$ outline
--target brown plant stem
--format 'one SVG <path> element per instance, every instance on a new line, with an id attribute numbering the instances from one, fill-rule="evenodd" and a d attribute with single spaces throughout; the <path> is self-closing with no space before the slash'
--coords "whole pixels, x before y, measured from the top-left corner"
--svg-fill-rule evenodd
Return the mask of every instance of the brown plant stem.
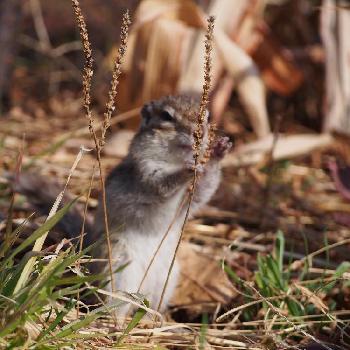
<path id="1" fill-rule="evenodd" d="M 184 229 L 188 219 L 192 202 L 194 197 L 195 190 L 198 178 L 198 164 L 209 160 L 209 157 L 205 160 L 199 158 L 202 156 L 206 156 L 201 154 L 204 134 L 203 130 L 205 121 L 207 108 L 209 100 L 209 93 L 211 85 L 211 56 L 214 24 L 215 18 L 211 15 L 206 23 L 208 23 L 205 44 L 204 80 L 203 89 L 197 122 L 197 127 L 193 134 L 194 139 L 193 150 L 193 155 L 195 163 L 194 166 L 194 172 L 193 179 L 190 190 L 188 205 L 178 240 L 172 259 L 163 288 L 160 300 L 157 307 L 157 311 L 159 311 L 161 307 L 169 280 L 171 272 L 173 268 L 178 250 L 184 233 Z"/>
<path id="2" fill-rule="evenodd" d="M 99 141 L 94 128 L 94 121 L 91 110 L 91 84 L 93 73 L 93 62 L 91 45 L 89 39 L 87 28 L 78 0 L 72 0 L 72 5 L 79 30 L 82 43 L 85 60 L 85 63 L 83 71 L 83 106 L 85 110 L 85 113 L 89 123 L 88 125 L 90 133 L 94 141 L 96 150 L 96 154 L 100 175 L 100 183 L 102 191 L 105 222 L 106 234 L 106 238 L 108 249 L 109 270 L 113 293 L 114 291 L 114 281 L 112 263 L 112 252 L 109 234 L 109 230 L 106 206 L 105 200 L 106 202 L 105 185 L 103 175 L 101 157 L 101 148 L 102 140 Z"/>
<path id="3" fill-rule="evenodd" d="M 80 254 L 83 248 L 83 242 L 85 227 L 87 213 L 88 207 L 88 202 L 91 195 L 91 191 L 93 183 L 95 170 L 96 168 L 96 163 L 94 163 L 87 194 L 86 198 L 85 207 L 84 205 L 83 221 L 79 239 L 79 252 Z M 78 290 L 77 297 L 77 319 L 79 316 L 79 308 L 80 294 Z M 80 261 L 79 259 L 77 266 L 78 266 L 78 270 L 80 270 Z"/>

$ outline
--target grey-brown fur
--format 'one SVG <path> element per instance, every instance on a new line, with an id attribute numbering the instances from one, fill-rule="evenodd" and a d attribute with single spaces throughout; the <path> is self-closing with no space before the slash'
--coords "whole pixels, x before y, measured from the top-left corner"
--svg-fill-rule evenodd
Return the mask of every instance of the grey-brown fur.
<path id="1" fill-rule="evenodd" d="M 108 218 L 113 248 L 113 257 L 116 261 L 115 268 L 127 262 L 131 263 L 115 278 L 117 289 L 129 292 L 137 292 L 147 266 L 164 234 L 168 230 L 176 212 L 187 193 L 193 174 L 192 136 L 199 107 L 199 99 L 187 95 L 165 97 L 145 105 L 142 110 L 142 122 L 139 130 L 132 141 L 128 155 L 109 175 L 106 181 L 106 189 Z M 186 204 L 173 224 L 165 241 L 156 258 L 140 291 L 151 301 L 151 307 L 157 307 L 176 244 L 178 240 L 186 208 Z M 218 138 L 214 144 L 211 160 L 201 169 L 191 212 L 191 214 L 208 201 L 216 190 L 220 180 L 220 168 L 218 162 L 230 146 L 226 138 Z M 86 243 L 94 243 L 105 235 L 103 207 L 101 200 L 96 213 L 93 229 L 87 234 Z M 164 300 L 163 306 L 167 305 L 176 285 L 179 270 L 175 265 Z M 94 257 L 108 259 L 106 243 L 103 243 L 93 251 Z M 94 270 L 106 270 L 107 262 L 97 266 Z M 208 128 L 206 123 L 204 131 L 206 137 Z M 206 145 L 203 145 L 203 153 Z"/>

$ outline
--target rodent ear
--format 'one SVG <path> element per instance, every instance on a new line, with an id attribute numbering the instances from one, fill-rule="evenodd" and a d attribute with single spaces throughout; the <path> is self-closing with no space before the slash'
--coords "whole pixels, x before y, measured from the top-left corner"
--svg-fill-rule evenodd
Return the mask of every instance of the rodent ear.
<path id="1" fill-rule="evenodd" d="M 142 108 L 141 110 L 141 114 L 142 118 L 141 127 L 144 127 L 148 125 L 151 119 L 151 110 L 150 112 L 151 106 L 149 104 L 145 104 Z"/>

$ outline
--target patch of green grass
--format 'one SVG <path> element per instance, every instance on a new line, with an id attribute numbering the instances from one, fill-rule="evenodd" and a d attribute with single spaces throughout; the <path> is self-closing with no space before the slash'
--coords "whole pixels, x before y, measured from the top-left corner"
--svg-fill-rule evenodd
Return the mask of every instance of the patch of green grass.
<path id="1" fill-rule="evenodd" d="M 78 348 L 82 344 L 78 336 L 80 331 L 85 330 L 95 321 L 104 317 L 109 317 L 112 310 L 126 303 L 120 302 L 111 305 L 105 306 L 82 312 L 77 317 L 77 306 L 80 300 L 95 292 L 95 288 L 89 283 L 98 282 L 103 283 L 106 276 L 89 274 L 84 268 L 80 268 L 80 259 L 87 254 L 88 249 L 76 253 L 74 247 L 63 248 L 54 253 L 28 251 L 35 241 L 41 237 L 55 225 L 67 212 L 73 203 L 70 203 L 61 209 L 28 237 L 16 246 L 15 242 L 22 233 L 25 225 L 21 225 L 14 230 L 8 232 L 0 246 L 0 349 L 24 348 L 29 349 L 57 349 L 66 346 L 70 348 Z M 120 337 L 114 337 L 110 342 L 117 347 L 122 344 L 125 337 L 140 321 L 146 313 L 143 309 L 139 309 Z M 29 260 L 35 258 L 34 269 L 18 288 L 20 278 Z M 77 295 L 81 295 L 78 301 Z"/>
<path id="2" fill-rule="evenodd" d="M 227 264 L 223 265 L 225 271 L 235 286 L 240 292 L 243 306 L 239 308 L 243 321 L 255 321 L 263 317 L 265 321 L 271 322 L 272 329 L 285 329 L 295 325 L 305 323 L 316 318 L 320 327 L 329 323 L 335 321 L 335 317 L 331 315 L 331 311 L 342 308 L 341 304 L 338 306 L 333 296 L 335 289 L 339 290 L 343 287 L 349 286 L 349 281 L 342 278 L 343 274 L 350 271 L 350 262 L 344 262 L 331 274 L 326 275 L 322 274 L 320 278 L 311 278 L 309 271 L 309 263 L 307 256 L 297 269 L 291 262 L 286 264 L 284 260 L 285 246 L 285 239 L 283 234 L 280 230 L 276 236 L 275 246 L 271 254 L 258 254 L 257 261 L 257 269 L 251 281 L 243 281 Z M 230 313 L 231 318 L 236 313 Z M 342 321 L 338 320 L 341 328 Z"/>

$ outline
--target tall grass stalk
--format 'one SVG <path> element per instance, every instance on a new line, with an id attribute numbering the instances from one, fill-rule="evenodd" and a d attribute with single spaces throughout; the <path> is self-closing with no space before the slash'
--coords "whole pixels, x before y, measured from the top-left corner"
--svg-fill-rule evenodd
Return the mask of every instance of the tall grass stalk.
<path id="1" fill-rule="evenodd" d="M 115 102 L 123 58 L 125 54 L 127 46 L 128 31 L 130 23 L 130 18 L 128 10 L 124 15 L 122 23 L 121 36 L 121 42 L 115 62 L 113 71 L 111 84 L 108 101 L 106 105 L 106 111 L 104 114 L 104 118 L 100 137 L 98 137 L 95 129 L 93 116 L 91 110 L 91 85 L 93 74 L 93 62 L 92 51 L 86 23 L 78 0 L 72 0 L 72 5 L 76 20 L 80 33 L 85 59 L 85 64 L 83 72 L 83 106 L 85 110 L 85 114 L 88 120 L 88 126 L 95 145 L 97 162 L 98 162 L 100 177 L 100 183 L 104 213 L 105 230 L 108 252 L 108 264 L 112 290 L 115 291 L 115 286 L 112 261 L 112 246 L 111 246 L 106 199 L 105 183 L 101 157 L 101 152 L 104 145 L 106 132 L 109 127 L 112 114 L 115 108 Z"/>
<path id="2" fill-rule="evenodd" d="M 190 210 L 194 196 L 196 184 L 197 184 L 198 170 L 198 166 L 201 161 L 200 157 L 203 144 L 203 127 L 205 122 L 209 99 L 209 93 L 211 86 L 211 56 L 213 37 L 214 24 L 215 18 L 210 16 L 207 22 L 207 28 L 205 44 L 205 53 L 204 76 L 204 82 L 200 106 L 197 119 L 196 128 L 193 135 L 194 139 L 193 150 L 194 164 L 194 173 L 188 200 L 188 204 L 180 234 L 172 259 L 162 291 L 161 297 L 156 310 L 159 311 L 161 307 L 166 289 L 169 281 L 170 275 L 174 265 L 176 257 L 182 238 L 185 226 L 189 216 Z"/>

